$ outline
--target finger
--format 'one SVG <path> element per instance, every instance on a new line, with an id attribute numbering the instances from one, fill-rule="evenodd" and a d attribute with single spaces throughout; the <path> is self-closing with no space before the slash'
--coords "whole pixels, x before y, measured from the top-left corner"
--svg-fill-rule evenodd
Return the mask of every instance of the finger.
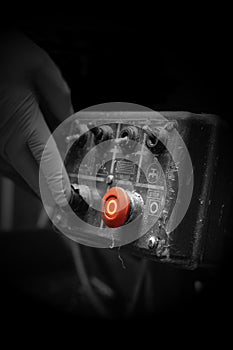
<path id="1" fill-rule="evenodd" d="M 55 142 L 43 117 L 42 113 L 38 110 L 38 116 L 35 122 L 34 129 L 27 140 L 27 143 L 32 154 L 40 168 L 40 181 L 41 191 L 46 192 L 46 188 L 43 187 L 47 185 L 51 193 L 55 203 L 60 206 L 65 206 L 67 205 L 71 195 L 71 191 L 70 182 L 62 160 L 60 154 L 58 150 Z"/>
<path id="2" fill-rule="evenodd" d="M 74 113 L 72 104 L 71 99 L 71 93 L 69 88 L 60 71 L 50 57 L 46 53 L 43 57 L 42 63 L 33 72 L 32 80 L 35 87 L 35 90 L 39 99 L 39 103 L 42 107 L 44 111 L 51 114 L 59 120 L 62 121 Z"/>
<path id="3" fill-rule="evenodd" d="M 39 177 L 38 175 L 39 169 L 38 165 L 35 160 L 26 144 L 24 139 L 13 134 L 13 141 L 7 143 L 5 150 L 5 154 L 6 160 L 10 168 L 14 169 L 14 173 L 17 173 L 28 185 L 35 194 L 40 198 L 39 183 Z"/>

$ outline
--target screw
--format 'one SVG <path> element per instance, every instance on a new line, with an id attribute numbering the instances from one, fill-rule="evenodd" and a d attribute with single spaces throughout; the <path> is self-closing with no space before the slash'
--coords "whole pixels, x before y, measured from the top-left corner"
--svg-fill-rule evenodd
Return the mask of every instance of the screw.
<path id="1" fill-rule="evenodd" d="M 148 240 L 148 248 L 151 249 L 155 248 L 156 247 L 158 243 L 158 239 L 153 236 L 151 236 Z"/>
<path id="2" fill-rule="evenodd" d="M 110 185 L 111 184 L 113 183 L 114 177 L 113 175 L 108 175 L 106 181 L 106 183 Z"/>

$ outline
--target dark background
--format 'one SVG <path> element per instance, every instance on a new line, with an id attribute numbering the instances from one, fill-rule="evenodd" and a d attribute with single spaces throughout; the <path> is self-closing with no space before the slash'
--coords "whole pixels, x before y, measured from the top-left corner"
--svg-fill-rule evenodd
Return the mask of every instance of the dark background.
<path id="1" fill-rule="evenodd" d="M 22 20 L 16 19 L 13 24 L 20 29 L 41 47 L 45 49 L 61 69 L 63 75 L 71 89 L 73 103 L 75 111 L 100 103 L 115 101 L 136 103 L 160 111 L 188 111 L 198 113 L 208 113 L 220 115 L 231 126 L 232 71 L 231 48 L 231 32 L 227 20 L 221 23 L 213 18 L 187 18 L 169 23 L 167 18 L 158 22 L 157 17 L 139 18 L 103 18 L 91 16 L 71 16 L 59 15 L 29 18 Z M 165 280 L 174 278 L 175 285 L 179 284 L 177 304 L 162 314 L 159 306 L 159 315 L 162 324 L 166 320 L 188 320 L 200 325 L 211 320 L 216 324 L 232 312 L 231 261 L 231 252 L 218 273 L 218 274 L 198 272 L 174 272 L 174 270 L 155 268 L 155 272 Z M 24 295 L 17 294 L 11 289 L 6 291 L 2 299 L 12 300 L 11 313 L 16 309 L 19 317 L 23 315 L 25 305 L 36 310 L 28 313 L 30 319 L 34 315 L 55 315 L 54 311 L 43 307 Z M 19 227 L 24 228 L 25 220 L 30 220 L 26 207 L 29 196 L 17 189 L 20 203 L 15 218 Z M 202 296 L 194 297 L 193 283 L 196 279 L 205 281 L 206 277 L 208 282 Z M 164 304 L 164 294 L 173 284 L 163 282 L 158 294 Z M 25 245 L 17 237 L 16 251 Z M 44 264 L 50 260 L 48 251 L 45 255 Z M 26 196 L 25 208 L 22 204 L 22 196 Z M 48 247 L 53 246 L 54 242 L 47 240 Z M 46 235 L 43 235 L 41 244 L 46 241 Z M 57 248 L 53 251 L 59 252 L 59 243 Z M 28 272 L 28 264 L 23 268 Z M 9 267 L 8 279 L 12 271 Z M 55 269 L 59 269 L 59 262 Z M 22 239 L 26 234 L 22 233 Z"/>
<path id="2" fill-rule="evenodd" d="M 217 18 L 199 16 L 194 18 L 185 16 L 171 22 L 169 18 L 158 20 L 158 16 L 131 16 L 119 17 L 69 16 L 56 14 L 53 16 L 28 18 L 22 21 L 17 20 L 16 25 L 47 51 L 59 66 L 71 89 L 74 107 L 78 110 L 101 102 L 119 101 L 137 103 L 158 110 L 188 110 L 194 112 L 200 112 L 220 114 L 226 118 L 230 117 L 231 107 L 231 75 L 232 71 L 231 36 L 230 24 L 227 19 L 220 21 L 221 16 Z"/>

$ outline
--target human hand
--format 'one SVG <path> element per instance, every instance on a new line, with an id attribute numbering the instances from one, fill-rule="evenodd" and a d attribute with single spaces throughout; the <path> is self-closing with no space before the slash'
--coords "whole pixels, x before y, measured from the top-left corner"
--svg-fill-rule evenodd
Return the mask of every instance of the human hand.
<path id="1" fill-rule="evenodd" d="M 12 178 L 16 182 L 28 186 L 40 198 L 39 183 L 39 165 L 48 188 L 48 204 L 53 206 L 55 202 L 58 206 L 65 206 L 71 195 L 70 183 L 55 142 L 52 137 L 45 149 L 46 144 L 51 134 L 45 119 L 47 113 L 62 121 L 73 113 L 70 92 L 68 87 L 59 70 L 49 56 L 39 47 L 23 35 L 17 32 L 9 32 L 0 38 L 0 49 L 2 53 L 0 61 L 0 171 L 5 175 Z M 43 163 L 40 164 L 43 151 Z"/>

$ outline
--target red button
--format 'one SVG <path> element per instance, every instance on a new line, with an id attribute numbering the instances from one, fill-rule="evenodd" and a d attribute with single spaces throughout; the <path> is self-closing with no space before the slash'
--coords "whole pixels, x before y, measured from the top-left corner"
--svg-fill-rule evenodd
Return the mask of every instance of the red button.
<path id="1" fill-rule="evenodd" d="M 104 196 L 102 200 L 101 212 L 103 220 L 107 226 L 113 228 L 118 227 L 124 225 L 127 220 L 129 216 L 130 210 L 130 199 L 127 193 L 123 188 L 117 187 L 112 187 Z"/>

